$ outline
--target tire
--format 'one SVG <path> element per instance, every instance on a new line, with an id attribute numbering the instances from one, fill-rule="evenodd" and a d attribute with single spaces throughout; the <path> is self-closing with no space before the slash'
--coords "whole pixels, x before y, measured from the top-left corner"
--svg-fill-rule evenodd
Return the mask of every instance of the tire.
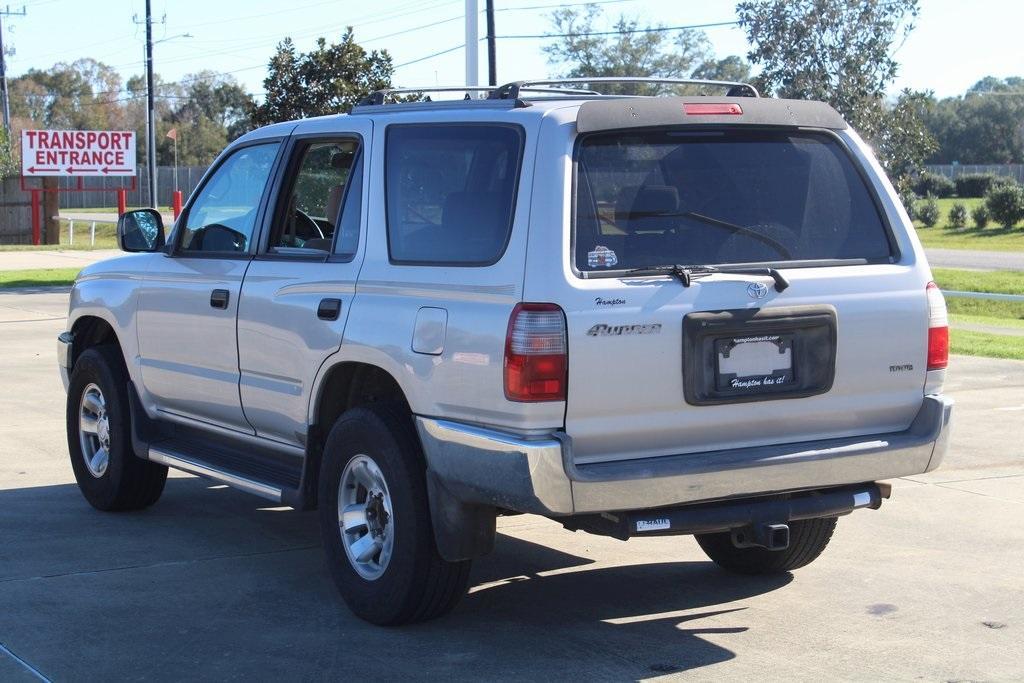
<path id="1" fill-rule="evenodd" d="M 471 561 L 448 562 L 439 555 L 434 539 L 425 478 L 425 462 L 408 411 L 403 406 L 381 403 L 347 410 L 332 427 L 325 444 L 318 491 L 320 525 L 328 567 L 341 596 L 354 614 L 376 625 L 393 626 L 436 618 L 452 610 L 467 590 Z M 347 531 L 342 530 L 342 505 L 352 512 Z M 374 550 L 365 539 L 376 539 L 381 549 Z M 369 558 L 360 564 L 357 557 Z M 342 479 L 348 483 L 342 491 Z"/>
<path id="2" fill-rule="evenodd" d="M 154 504 L 162 493 L 167 475 L 167 467 L 137 458 L 132 447 L 127 375 L 119 349 L 108 344 L 85 350 L 75 363 L 69 382 L 66 415 L 68 448 L 75 477 L 83 496 L 94 508 L 105 511 L 137 510 Z"/>
<path id="3" fill-rule="evenodd" d="M 696 534 L 696 540 L 708 557 L 724 569 L 741 574 L 767 574 L 788 572 L 805 566 L 817 558 L 829 543 L 837 523 L 837 517 L 790 521 L 790 544 L 785 550 L 773 551 L 762 548 L 738 548 L 733 545 L 730 533 Z"/>

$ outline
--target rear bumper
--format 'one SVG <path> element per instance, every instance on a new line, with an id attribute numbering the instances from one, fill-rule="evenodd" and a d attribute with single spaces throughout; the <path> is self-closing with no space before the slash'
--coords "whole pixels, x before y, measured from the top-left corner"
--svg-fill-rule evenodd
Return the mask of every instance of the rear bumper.
<path id="1" fill-rule="evenodd" d="M 925 397 L 920 411 L 908 429 L 898 433 L 720 451 L 578 466 L 572 462 L 571 439 L 561 433 L 539 438 L 526 438 L 480 427 L 418 416 L 417 425 L 429 468 L 455 497 L 464 502 L 553 516 L 646 509 L 781 492 L 834 487 L 924 473 L 938 467 L 948 447 L 949 424 L 953 401 L 935 394 Z"/>

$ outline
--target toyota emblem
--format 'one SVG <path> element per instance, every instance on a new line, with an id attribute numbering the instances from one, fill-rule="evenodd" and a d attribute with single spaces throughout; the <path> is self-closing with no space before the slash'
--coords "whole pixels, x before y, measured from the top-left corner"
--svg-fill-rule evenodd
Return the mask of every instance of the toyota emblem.
<path id="1" fill-rule="evenodd" d="M 750 297 L 754 299 L 762 299 L 766 297 L 768 293 L 768 286 L 759 282 L 750 283 L 747 288 L 747 292 Z"/>

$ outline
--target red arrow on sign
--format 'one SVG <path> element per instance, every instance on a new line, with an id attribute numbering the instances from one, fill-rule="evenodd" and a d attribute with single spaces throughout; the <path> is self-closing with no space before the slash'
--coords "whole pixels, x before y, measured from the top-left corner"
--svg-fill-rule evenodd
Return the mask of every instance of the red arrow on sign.
<path id="1" fill-rule="evenodd" d="M 94 173 L 98 171 L 98 169 L 92 168 L 93 169 L 85 168 L 80 168 L 76 169 L 72 167 L 69 167 L 66 169 L 68 174 L 73 174 L 77 172 L 81 173 L 84 172 L 92 172 Z"/>
<path id="2" fill-rule="evenodd" d="M 128 172 L 132 170 L 129 168 L 115 168 L 105 167 L 101 169 L 102 173 L 107 174 L 111 172 Z"/>
<path id="3" fill-rule="evenodd" d="M 56 172 L 60 170 L 57 168 L 38 168 L 33 166 L 28 169 L 29 173 L 33 174 L 37 172 Z"/>

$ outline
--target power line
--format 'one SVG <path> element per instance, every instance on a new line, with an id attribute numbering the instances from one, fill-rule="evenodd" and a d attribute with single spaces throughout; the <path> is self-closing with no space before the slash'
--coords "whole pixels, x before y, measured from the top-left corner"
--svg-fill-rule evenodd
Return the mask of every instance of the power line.
<path id="1" fill-rule="evenodd" d="M 453 47 L 437 52 L 409 61 L 394 66 L 395 69 L 399 68 L 420 62 L 455 51 L 464 48 L 466 44 L 462 43 Z"/>
<path id="2" fill-rule="evenodd" d="M 624 35 L 640 33 L 648 33 L 680 30 L 712 28 L 738 25 L 739 21 L 728 21 L 689 25 L 665 27 L 653 27 L 606 31 L 592 32 L 566 33 L 535 34 L 527 35 L 511 35 L 497 36 L 498 39 L 541 39 L 567 37 L 605 36 L 610 35 Z"/>

